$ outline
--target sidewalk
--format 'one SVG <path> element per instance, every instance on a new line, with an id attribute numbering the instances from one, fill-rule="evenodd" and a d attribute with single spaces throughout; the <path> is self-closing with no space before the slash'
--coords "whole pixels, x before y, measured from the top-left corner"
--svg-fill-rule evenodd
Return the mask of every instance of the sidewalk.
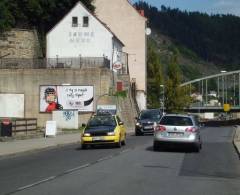
<path id="1" fill-rule="evenodd" d="M 0 142 L 0 157 L 7 155 L 10 155 L 17 154 L 30 151 L 39 150 L 51 147 L 54 147 L 62 145 L 80 142 L 80 133 L 74 133 L 72 134 L 67 134 L 57 135 L 56 137 L 38 138 L 31 139 L 25 140 L 16 140 L 8 142 Z"/>
<path id="2" fill-rule="evenodd" d="M 239 155 L 240 158 L 240 126 L 236 126 L 236 131 L 233 142 L 236 149 Z"/>
<path id="3" fill-rule="evenodd" d="M 80 132 L 74 132 L 70 133 L 64 134 L 59 134 L 55 137 L 46 137 L 48 138 L 42 137 L 35 138 L 20 140 L 12 140 L 4 142 L 0 142 L 0 158 L 4 156 L 7 156 L 19 154 L 26 152 L 31 152 L 48 148 L 55 147 L 63 145 L 78 143 L 80 144 Z M 126 133 L 128 134 L 132 134 L 133 132 L 134 131 L 130 131 Z"/>

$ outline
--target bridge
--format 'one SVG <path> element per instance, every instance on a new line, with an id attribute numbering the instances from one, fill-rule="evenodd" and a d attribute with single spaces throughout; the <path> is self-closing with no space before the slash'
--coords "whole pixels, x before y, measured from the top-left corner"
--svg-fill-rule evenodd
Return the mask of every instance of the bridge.
<path id="1" fill-rule="evenodd" d="M 190 108 L 186 109 L 186 111 L 193 112 L 223 112 L 224 110 L 223 108 L 224 104 L 230 104 L 231 106 L 230 112 L 240 112 L 240 69 L 235 71 L 226 72 L 228 71 L 222 71 L 218 74 L 208 76 L 192 80 L 181 84 L 182 87 L 187 87 L 187 91 L 189 92 L 189 95 L 193 97 L 195 101 Z"/>

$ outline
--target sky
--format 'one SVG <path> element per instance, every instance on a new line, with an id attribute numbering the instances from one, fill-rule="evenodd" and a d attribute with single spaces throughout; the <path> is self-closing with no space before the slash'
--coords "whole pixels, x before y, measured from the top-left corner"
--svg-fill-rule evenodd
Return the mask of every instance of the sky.
<path id="1" fill-rule="evenodd" d="M 211 14 L 231 14 L 235 15 L 240 16 L 240 0 L 142 0 L 144 1 L 155 7 L 160 8 L 161 5 L 166 5 L 164 6 L 174 8 L 178 8 L 181 10 L 193 11 L 197 11 L 206 13 Z M 140 1 L 138 0 L 130 0 L 134 3 Z"/>

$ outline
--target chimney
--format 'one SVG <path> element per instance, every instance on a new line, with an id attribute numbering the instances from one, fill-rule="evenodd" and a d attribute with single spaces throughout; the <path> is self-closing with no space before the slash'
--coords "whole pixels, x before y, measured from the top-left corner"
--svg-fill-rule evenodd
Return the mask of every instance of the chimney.
<path id="1" fill-rule="evenodd" d="M 145 17 L 145 15 L 144 10 L 138 10 L 139 14 L 144 17 Z"/>

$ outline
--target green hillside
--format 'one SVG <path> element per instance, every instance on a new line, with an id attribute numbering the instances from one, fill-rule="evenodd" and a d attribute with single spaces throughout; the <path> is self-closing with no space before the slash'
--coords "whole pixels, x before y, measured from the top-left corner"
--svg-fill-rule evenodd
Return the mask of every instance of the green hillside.
<path id="1" fill-rule="evenodd" d="M 229 15 L 209 15 L 202 13 L 181 11 L 178 9 L 173 9 L 162 6 L 160 10 L 143 2 L 136 3 L 137 8 L 145 10 L 146 17 L 149 19 L 149 25 L 160 37 L 163 35 L 168 37 L 183 55 L 190 57 L 190 60 L 197 61 L 203 59 L 199 61 L 206 61 L 202 63 L 215 65 L 219 69 L 234 70 L 239 69 L 240 59 L 240 41 L 239 37 L 240 33 L 240 17 Z M 197 70 L 201 73 L 203 71 Z"/>

